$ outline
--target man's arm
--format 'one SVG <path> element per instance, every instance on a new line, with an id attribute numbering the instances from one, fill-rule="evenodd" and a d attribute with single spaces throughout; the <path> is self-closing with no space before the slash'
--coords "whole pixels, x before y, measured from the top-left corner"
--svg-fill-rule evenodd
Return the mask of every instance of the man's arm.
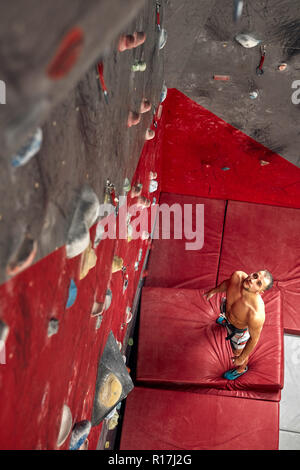
<path id="1" fill-rule="evenodd" d="M 228 280 L 223 281 L 220 285 L 215 288 L 212 289 L 205 293 L 204 296 L 208 300 L 214 295 L 217 293 L 222 292 L 226 292 L 230 281 L 230 279 L 226 279 Z"/>
<path id="2" fill-rule="evenodd" d="M 248 327 L 250 337 L 242 353 L 238 357 L 234 358 L 234 362 L 236 366 L 242 365 L 248 358 L 250 354 L 254 349 L 260 337 L 261 332 L 263 327 L 264 320 L 262 320 L 261 316 L 258 316 L 256 312 L 252 312 L 249 316 Z"/>

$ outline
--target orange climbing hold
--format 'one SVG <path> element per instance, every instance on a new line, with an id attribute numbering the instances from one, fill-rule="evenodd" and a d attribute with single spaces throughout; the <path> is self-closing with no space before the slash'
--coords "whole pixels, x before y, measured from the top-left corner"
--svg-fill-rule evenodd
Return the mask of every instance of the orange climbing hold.
<path id="1" fill-rule="evenodd" d="M 131 34 L 121 36 L 118 43 L 118 51 L 121 52 L 138 47 L 139 46 L 145 42 L 146 38 L 146 34 L 143 32 L 134 32 L 132 36 Z"/>

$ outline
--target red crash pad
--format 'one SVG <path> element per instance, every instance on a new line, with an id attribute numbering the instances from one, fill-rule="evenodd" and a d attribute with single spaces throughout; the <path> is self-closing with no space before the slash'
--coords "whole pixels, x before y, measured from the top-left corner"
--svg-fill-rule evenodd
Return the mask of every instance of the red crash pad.
<path id="1" fill-rule="evenodd" d="M 193 230 L 196 230 L 196 204 L 204 204 L 204 244 L 202 248 L 197 250 L 187 250 L 185 244 L 190 241 L 184 236 L 184 229 L 182 228 L 183 239 L 174 239 L 174 231 L 178 237 L 178 223 L 175 222 L 175 231 L 174 228 L 174 221 L 171 216 L 170 229 L 170 233 L 171 239 L 161 239 L 166 234 L 162 229 L 162 222 L 159 223 L 159 238 L 154 239 L 148 266 L 148 275 L 145 286 L 199 288 L 205 288 L 215 284 L 217 277 L 226 201 L 175 194 L 161 193 L 159 205 L 166 204 L 170 206 L 174 204 L 179 204 L 184 215 L 184 205 L 190 204 L 192 208 L 193 220 Z M 157 217 L 156 230 L 158 229 L 158 219 Z"/>
<path id="2" fill-rule="evenodd" d="M 227 331 L 224 327 L 217 325 L 215 321 L 219 314 L 220 293 L 209 302 L 202 296 L 204 291 L 193 289 L 144 288 L 142 294 L 139 335 L 139 343 L 136 378 L 138 383 L 146 385 L 150 384 L 199 391 L 209 388 L 232 391 L 235 396 L 259 397 L 265 399 L 264 392 L 278 392 L 283 386 L 283 334 L 280 292 L 271 290 L 265 298 L 266 311 L 268 317 L 263 329 L 259 342 L 250 357 L 248 365 L 248 372 L 235 381 L 230 381 L 223 378 L 223 373 L 233 367 L 230 343 L 226 341 Z M 276 394 L 266 399 L 279 399 Z"/>
<path id="3" fill-rule="evenodd" d="M 265 450 L 278 450 L 279 420 L 279 403 L 259 400 L 249 400 L 241 398 L 220 396 L 199 395 L 189 392 L 136 387 L 127 398 L 120 445 L 120 450 Z"/>
<path id="4" fill-rule="evenodd" d="M 300 209 L 285 208 L 244 202 L 229 201 L 227 209 L 223 240 L 220 261 L 218 283 L 229 277 L 233 271 L 238 269 L 249 273 L 264 268 L 269 269 L 273 276 L 275 281 L 274 285 L 281 291 L 282 299 L 283 321 L 285 332 L 300 334 L 300 313 L 299 309 L 300 301 Z"/>

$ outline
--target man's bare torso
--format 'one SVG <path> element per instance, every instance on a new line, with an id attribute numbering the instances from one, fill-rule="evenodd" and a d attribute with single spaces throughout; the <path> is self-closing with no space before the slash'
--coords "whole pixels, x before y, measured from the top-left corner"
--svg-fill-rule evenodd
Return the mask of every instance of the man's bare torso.
<path id="1" fill-rule="evenodd" d="M 250 294 L 244 289 L 242 284 L 244 279 L 247 277 L 247 274 L 240 271 L 233 274 L 230 280 L 226 293 L 227 302 L 226 303 L 226 316 L 229 322 L 237 328 L 243 329 L 248 327 L 249 319 L 249 315 L 254 315 L 260 318 L 263 324 L 264 320 L 264 303 L 260 295 L 254 296 Z"/>

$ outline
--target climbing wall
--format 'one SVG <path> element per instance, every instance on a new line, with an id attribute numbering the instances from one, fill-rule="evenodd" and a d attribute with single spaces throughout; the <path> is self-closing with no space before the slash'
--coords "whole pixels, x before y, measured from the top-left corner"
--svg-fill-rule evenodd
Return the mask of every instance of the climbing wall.
<path id="1" fill-rule="evenodd" d="M 31 74 L 22 76 L 29 89 L 15 87 L 22 99 L 23 115 L 15 122 L 12 113 L 11 89 L 7 85 L 7 120 L 3 119 L 3 144 L 1 148 L 0 261 L 0 401 L 5 404 L 1 418 L 0 447 L 4 449 L 43 449 L 96 448 L 103 427 L 112 417 L 100 421 L 93 419 L 96 386 L 101 383 L 100 365 L 108 339 L 112 335 L 122 358 L 124 377 L 129 373 L 125 364 L 128 336 L 134 320 L 133 303 L 150 243 L 148 230 L 137 240 L 131 235 L 136 213 L 129 214 L 130 207 L 137 204 L 142 212 L 159 198 L 161 173 L 160 168 L 161 146 L 163 135 L 163 57 L 164 53 L 160 25 L 163 18 L 163 8 L 158 15 L 155 1 L 137 2 L 133 0 L 127 3 L 125 12 L 123 2 L 100 2 L 92 2 L 88 9 L 79 1 L 65 16 L 55 2 L 41 13 L 41 26 L 49 15 L 49 26 L 55 20 L 50 42 L 43 43 L 39 52 L 43 59 L 40 63 L 35 55 Z M 11 43 L 10 58 L 14 48 L 24 59 L 32 53 L 41 37 L 41 30 L 28 13 L 18 21 L 15 8 L 6 8 L 7 21 L 12 20 L 17 40 Z M 107 238 L 104 233 L 110 220 L 119 228 L 119 213 L 123 213 L 123 239 Z M 118 413 L 110 405 L 105 416 L 111 411 L 116 426 Z M 6 82 L 9 70 L 13 77 L 17 76 L 7 61 Z M 25 31 L 29 33 L 22 50 L 20 43 Z M 32 75 L 34 85 L 31 97 L 28 83 Z M 103 211 L 103 202 L 109 206 L 109 214 Z M 127 388 L 121 383 L 123 400 Z M 115 379 L 109 392 L 118 384 Z M 103 403 L 114 403 L 106 397 Z"/>

